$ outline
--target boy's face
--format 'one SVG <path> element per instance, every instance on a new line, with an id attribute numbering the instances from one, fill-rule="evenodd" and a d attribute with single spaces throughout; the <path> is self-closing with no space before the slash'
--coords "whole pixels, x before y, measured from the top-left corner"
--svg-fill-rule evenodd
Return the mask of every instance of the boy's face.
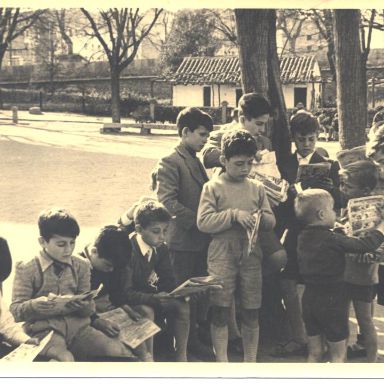
<path id="1" fill-rule="evenodd" d="M 305 157 L 314 152 L 317 140 L 317 133 L 311 133 L 303 135 L 303 134 L 298 133 L 298 132 L 294 134 L 293 139 L 296 146 L 297 152 L 298 152 L 300 156 Z"/>
<path id="2" fill-rule="evenodd" d="M 113 271 L 114 267 L 112 262 L 108 260 L 101 257 L 100 258 L 99 252 L 98 252 L 96 247 L 91 248 L 90 260 L 93 267 L 93 268 L 99 271 L 108 273 Z"/>
<path id="3" fill-rule="evenodd" d="M 51 258 L 60 262 L 67 262 L 71 256 L 75 247 L 76 240 L 75 238 L 57 235 L 53 235 L 48 241 L 41 237 L 39 238 L 39 242 L 42 247 L 45 251 Z"/>
<path id="4" fill-rule="evenodd" d="M 342 194 L 346 199 L 346 200 L 367 196 L 371 193 L 369 188 L 361 188 L 361 187 L 358 183 L 354 182 L 354 178 L 346 174 L 341 174 L 340 177 L 340 183 L 339 187 L 340 191 Z"/>
<path id="5" fill-rule="evenodd" d="M 159 246 L 165 242 L 167 232 L 169 224 L 168 222 L 154 222 L 149 224 L 145 229 L 139 225 L 136 226 L 136 231 L 141 235 L 144 242 L 150 246 L 155 247 Z"/>
<path id="6" fill-rule="evenodd" d="M 227 173 L 233 180 L 237 181 L 241 181 L 245 179 L 249 174 L 252 168 L 254 157 L 246 155 L 237 155 L 227 159 L 223 156 L 220 157 L 221 163 L 225 168 Z"/>
<path id="7" fill-rule="evenodd" d="M 239 120 L 245 130 L 247 130 L 252 136 L 256 136 L 262 134 L 264 134 L 266 130 L 266 124 L 268 123 L 269 119 L 269 114 L 265 114 L 258 117 L 256 117 L 249 119 L 242 115 Z"/>
<path id="8" fill-rule="evenodd" d="M 201 125 L 193 131 L 187 128 L 184 128 L 182 132 L 182 139 L 183 143 L 196 152 L 200 152 L 206 143 L 208 139 L 210 132 L 207 128 Z"/>

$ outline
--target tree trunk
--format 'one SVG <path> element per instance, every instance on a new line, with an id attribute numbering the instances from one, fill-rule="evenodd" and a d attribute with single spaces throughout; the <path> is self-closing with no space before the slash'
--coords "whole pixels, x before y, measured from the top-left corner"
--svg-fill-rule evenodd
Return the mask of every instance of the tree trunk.
<path id="1" fill-rule="evenodd" d="M 121 121 L 120 108 L 120 73 L 115 67 L 115 69 L 111 67 L 111 104 L 112 122 L 115 123 L 120 123 Z"/>
<path id="2" fill-rule="evenodd" d="M 275 111 L 272 133 L 272 141 L 273 147 L 276 152 L 277 162 L 279 166 L 284 162 L 291 152 L 291 142 L 289 138 L 289 133 L 288 122 L 285 103 L 280 78 L 280 68 L 276 45 L 276 11 L 271 9 L 236 9 L 235 12 L 238 35 L 239 51 L 239 59 L 242 76 L 242 84 L 244 92 L 256 92 L 268 97 Z"/>
<path id="3" fill-rule="evenodd" d="M 341 148 L 346 149 L 365 144 L 366 112 L 367 106 L 365 78 L 363 74 L 361 46 L 359 28 L 360 10 L 334 10 L 334 33 L 335 43 L 336 67 L 337 104 L 339 123 L 339 133 Z"/>

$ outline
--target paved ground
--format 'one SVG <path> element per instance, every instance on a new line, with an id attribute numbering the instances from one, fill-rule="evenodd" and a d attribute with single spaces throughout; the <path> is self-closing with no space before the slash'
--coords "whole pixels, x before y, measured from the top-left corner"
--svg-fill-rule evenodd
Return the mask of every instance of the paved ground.
<path id="1" fill-rule="evenodd" d="M 140 136 L 137 130 L 126 130 L 120 135 L 103 135 L 98 132 L 104 119 L 70 114 L 46 114 L 36 117 L 20 111 L 20 121 L 18 125 L 11 124 L 9 111 L 0 111 L 0 187 L 2 199 L 0 206 L 0 234 L 8 239 L 15 261 L 29 258 L 38 250 L 37 241 L 36 217 L 41 210 L 52 205 L 63 206 L 72 211 L 79 220 L 81 228 L 77 249 L 79 249 L 91 239 L 96 229 L 105 224 L 115 223 L 120 214 L 142 195 L 149 193 L 149 175 L 158 158 L 165 155 L 177 142 L 177 136 L 168 134 Z M 379 306 L 375 319 L 379 332 L 380 353 L 384 353 L 384 311 Z M 304 358 L 276 359 L 267 356 L 271 346 L 265 345 L 264 353 L 260 356 L 262 361 L 275 362 L 302 362 Z M 322 142 L 318 145 L 326 148 L 333 158 L 338 148 L 338 143 L 326 143 Z M 5 299 L 10 300 L 12 275 L 5 284 Z M 240 361 L 240 356 L 232 354 L 231 361 Z M 355 332 L 355 319 L 351 317 L 352 332 Z"/>

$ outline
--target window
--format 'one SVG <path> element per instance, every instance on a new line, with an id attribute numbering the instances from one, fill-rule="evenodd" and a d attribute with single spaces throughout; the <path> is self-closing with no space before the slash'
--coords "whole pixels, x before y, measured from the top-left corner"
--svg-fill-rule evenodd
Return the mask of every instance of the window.
<path id="1" fill-rule="evenodd" d="M 209 86 L 204 86 L 203 89 L 203 106 L 206 107 L 210 107 L 211 105 L 211 87 Z"/>
<path id="2" fill-rule="evenodd" d="M 243 94 L 243 92 L 241 88 L 236 88 L 236 108 L 238 105 L 239 100 Z"/>
<path id="3" fill-rule="evenodd" d="M 307 41 L 312 40 L 312 35 L 307 35 L 306 37 Z"/>

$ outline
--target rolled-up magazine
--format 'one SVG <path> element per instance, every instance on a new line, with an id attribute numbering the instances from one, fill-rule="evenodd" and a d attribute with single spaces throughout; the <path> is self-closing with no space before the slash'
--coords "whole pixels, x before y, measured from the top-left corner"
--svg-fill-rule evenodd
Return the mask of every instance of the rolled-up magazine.
<path id="1" fill-rule="evenodd" d="M 259 228 L 261 217 L 261 212 L 260 210 L 253 212 L 253 215 L 255 219 L 255 223 L 252 230 L 248 230 L 247 232 L 248 238 L 248 254 L 251 254 L 254 250 L 257 242 L 258 236 Z"/>

